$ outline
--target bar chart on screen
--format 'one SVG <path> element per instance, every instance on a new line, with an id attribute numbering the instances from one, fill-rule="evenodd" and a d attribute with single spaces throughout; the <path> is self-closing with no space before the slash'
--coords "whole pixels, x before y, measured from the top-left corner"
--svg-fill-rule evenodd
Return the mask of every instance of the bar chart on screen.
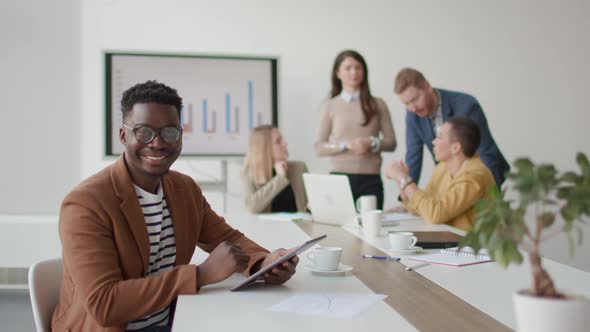
<path id="1" fill-rule="evenodd" d="M 109 142 L 106 149 L 112 154 L 119 154 L 123 148 L 118 142 L 118 129 L 121 125 L 122 118 L 118 106 L 124 91 L 135 84 L 154 79 L 175 89 L 184 101 L 180 114 L 180 124 L 183 130 L 183 155 L 242 155 L 246 153 L 249 134 L 253 128 L 260 125 L 277 123 L 277 95 L 276 58 L 248 58 L 185 56 L 170 56 L 115 54 L 107 54 L 108 95 L 107 99 L 110 106 L 107 116 L 110 120 Z"/>
<path id="2" fill-rule="evenodd" d="M 182 121 L 184 133 L 187 134 L 192 133 L 196 122 L 198 118 L 194 118 L 194 114 L 200 112 L 202 115 L 201 132 L 208 134 L 216 134 L 220 131 L 225 130 L 225 134 L 238 134 L 244 130 L 249 131 L 255 127 L 263 124 L 264 118 L 263 114 L 259 111 L 255 114 L 253 104 L 253 83 L 250 79 L 247 83 L 248 89 L 247 103 L 246 107 L 232 104 L 232 95 L 226 92 L 223 108 L 225 111 L 225 128 L 217 128 L 217 115 L 220 107 L 209 109 L 209 105 L 207 97 L 201 97 L 202 102 L 190 103 L 183 108 L 182 113 Z M 243 121 L 244 125 L 240 126 Z"/>

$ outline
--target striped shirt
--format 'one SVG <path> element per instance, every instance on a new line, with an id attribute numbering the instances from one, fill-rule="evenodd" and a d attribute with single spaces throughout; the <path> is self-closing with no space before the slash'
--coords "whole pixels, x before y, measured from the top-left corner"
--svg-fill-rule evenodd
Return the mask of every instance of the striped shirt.
<path id="1" fill-rule="evenodd" d="M 156 276 L 165 271 L 171 270 L 175 266 L 176 254 L 176 248 L 174 228 L 162 189 L 161 183 L 158 187 L 157 194 L 149 193 L 137 186 L 134 187 L 142 209 L 149 236 L 150 248 L 149 268 L 147 276 Z M 144 317 L 129 323 L 126 330 L 136 330 L 155 325 L 164 326 L 169 324 L 170 304 Z"/>

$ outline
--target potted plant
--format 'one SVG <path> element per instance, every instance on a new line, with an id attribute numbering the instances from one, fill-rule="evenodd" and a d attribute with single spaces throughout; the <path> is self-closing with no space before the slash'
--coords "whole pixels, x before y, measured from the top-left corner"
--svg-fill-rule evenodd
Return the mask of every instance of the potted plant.
<path id="1" fill-rule="evenodd" d="M 519 331 L 589 331 L 590 302 L 585 297 L 562 293 L 556 288 L 553 280 L 543 267 L 540 252 L 540 243 L 564 231 L 568 235 L 570 256 L 574 251 L 574 247 L 582 242 L 583 234 L 582 225 L 590 214 L 590 164 L 586 155 L 578 152 L 576 160 L 581 172 L 567 172 L 560 175 L 552 164 L 535 164 L 525 157 L 514 161 L 515 171 L 508 174 L 509 187 L 515 190 L 516 197 L 514 201 L 508 200 L 503 192 L 496 186 L 490 189 L 488 196 L 477 203 L 475 209 L 476 217 L 474 226 L 461 242 L 459 246 L 470 246 L 477 251 L 485 247 L 493 259 L 505 268 L 512 263 L 521 264 L 525 253 L 531 268 L 533 280 L 531 289 L 519 291 L 514 296 L 517 325 Z M 527 225 L 525 216 L 534 215 L 535 221 Z"/>

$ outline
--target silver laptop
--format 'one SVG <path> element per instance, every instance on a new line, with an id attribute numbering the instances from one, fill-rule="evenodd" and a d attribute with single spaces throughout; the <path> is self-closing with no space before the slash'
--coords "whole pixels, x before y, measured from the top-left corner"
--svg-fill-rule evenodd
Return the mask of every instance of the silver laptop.
<path id="1" fill-rule="evenodd" d="M 356 210 L 350 185 L 348 178 L 344 175 L 318 174 L 304 173 L 303 178 L 309 206 L 311 210 L 312 218 L 315 222 L 338 225 L 361 225 L 361 219 Z M 399 226 L 399 220 L 419 219 L 419 217 L 413 216 L 407 213 L 384 213 L 382 223 L 382 227 Z"/>
<path id="2" fill-rule="evenodd" d="M 353 197 L 348 178 L 344 175 L 318 174 L 304 173 L 303 178 L 306 192 L 313 220 L 316 222 L 337 225 L 357 224 L 357 217 Z"/>

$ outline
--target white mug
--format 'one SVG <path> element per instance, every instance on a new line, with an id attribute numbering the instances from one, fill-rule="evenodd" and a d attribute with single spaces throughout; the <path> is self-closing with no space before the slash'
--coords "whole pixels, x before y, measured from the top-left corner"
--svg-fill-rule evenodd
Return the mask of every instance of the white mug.
<path id="1" fill-rule="evenodd" d="M 392 250 L 403 250 L 408 249 L 414 247 L 417 242 L 417 237 L 411 232 L 391 232 L 388 234 L 390 246 Z"/>
<path id="2" fill-rule="evenodd" d="M 317 247 L 311 252 L 307 254 L 308 260 L 312 263 L 310 267 L 316 270 L 321 271 L 333 271 L 338 270 L 340 263 L 342 252 L 342 248 L 338 247 Z"/>
<path id="3" fill-rule="evenodd" d="M 357 199 L 356 204 L 356 208 L 361 217 L 364 213 L 375 210 L 377 209 L 377 197 L 373 195 L 364 195 L 366 196 L 361 196 Z"/>
<path id="4" fill-rule="evenodd" d="M 381 231 L 383 212 L 380 210 L 373 210 L 365 213 L 361 216 L 362 220 L 362 226 L 363 232 L 366 236 L 371 237 L 378 237 Z"/>

